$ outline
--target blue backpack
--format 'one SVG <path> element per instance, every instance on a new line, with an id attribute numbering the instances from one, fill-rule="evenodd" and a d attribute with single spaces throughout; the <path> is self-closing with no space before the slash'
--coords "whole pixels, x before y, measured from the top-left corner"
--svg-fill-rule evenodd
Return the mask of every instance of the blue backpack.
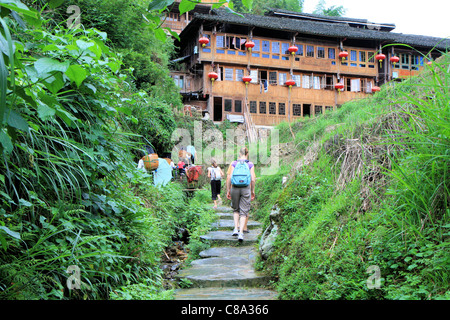
<path id="1" fill-rule="evenodd" d="M 251 178 L 251 174 L 250 169 L 248 164 L 248 160 L 238 160 L 231 177 L 231 184 L 236 187 L 245 187 L 249 185 L 250 185 Z"/>

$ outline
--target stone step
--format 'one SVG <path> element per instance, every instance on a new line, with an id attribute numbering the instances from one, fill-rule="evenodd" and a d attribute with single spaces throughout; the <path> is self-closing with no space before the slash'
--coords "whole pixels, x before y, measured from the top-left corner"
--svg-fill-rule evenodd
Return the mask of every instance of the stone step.
<path id="1" fill-rule="evenodd" d="M 233 220 L 225 219 L 220 219 L 216 222 L 211 224 L 212 228 L 224 229 L 228 229 L 232 231 L 234 228 L 234 222 Z M 261 226 L 261 223 L 253 220 L 248 220 L 247 225 L 248 229 L 254 229 Z"/>
<path id="2" fill-rule="evenodd" d="M 244 233 L 244 241 L 241 243 L 238 242 L 238 236 L 232 236 L 232 230 L 225 230 L 227 231 L 222 230 L 212 231 L 207 234 L 199 237 L 205 241 L 209 241 L 213 245 L 238 245 L 236 244 L 245 245 L 252 245 L 257 243 L 259 234 L 261 233 L 261 229 L 254 229 L 249 231 L 251 233 Z"/>
<path id="3" fill-rule="evenodd" d="M 193 261 L 190 267 L 179 272 L 176 277 L 186 279 L 191 281 L 194 287 L 260 287 L 266 285 L 270 281 L 270 277 L 262 273 L 255 271 L 254 266 L 254 260 L 246 257 L 234 256 L 229 257 L 218 257 L 206 258 Z"/>
<path id="4" fill-rule="evenodd" d="M 175 291 L 174 296 L 176 300 L 275 300 L 277 295 L 276 291 L 269 290 L 262 288 L 192 288 L 188 289 L 179 289 Z"/>
<path id="5" fill-rule="evenodd" d="M 234 219 L 233 214 L 233 212 L 217 212 L 216 215 L 220 218 L 218 219 L 232 220 Z"/>
<path id="6" fill-rule="evenodd" d="M 228 213 L 232 213 L 233 209 L 231 207 L 227 206 L 219 206 L 215 209 L 217 212 Z"/>
<path id="7" fill-rule="evenodd" d="M 237 247 L 213 247 L 203 251 L 199 253 L 200 258 L 223 257 L 238 256 L 243 257 L 247 257 L 251 261 L 255 261 L 257 254 L 257 249 L 253 246 L 241 246 Z"/>

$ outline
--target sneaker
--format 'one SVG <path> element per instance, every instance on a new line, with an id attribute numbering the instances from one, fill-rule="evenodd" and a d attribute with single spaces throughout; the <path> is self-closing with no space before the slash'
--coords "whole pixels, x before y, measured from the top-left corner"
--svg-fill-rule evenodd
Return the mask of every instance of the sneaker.
<path id="1" fill-rule="evenodd" d="M 238 230 L 239 229 L 235 228 L 232 234 L 232 236 L 237 236 L 238 234 Z"/>
<path id="2" fill-rule="evenodd" d="M 243 233 L 249 233 L 249 230 L 243 230 Z"/>
<path id="3" fill-rule="evenodd" d="M 241 242 L 245 239 L 244 238 L 243 233 L 239 233 L 238 236 L 238 241 Z"/>

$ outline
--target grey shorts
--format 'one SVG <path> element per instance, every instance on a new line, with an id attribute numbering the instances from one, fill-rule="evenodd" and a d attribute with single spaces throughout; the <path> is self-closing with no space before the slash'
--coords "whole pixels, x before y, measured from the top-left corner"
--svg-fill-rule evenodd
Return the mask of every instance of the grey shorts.
<path id="1" fill-rule="evenodd" d="M 250 210 L 251 204 L 251 188 L 249 184 L 249 186 L 240 188 L 231 186 L 231 192 L 230 190 L 231 198 L 231 208 L 232 206 L 234 212 L 238 212 L 240 216 L 248 216 Z"/>

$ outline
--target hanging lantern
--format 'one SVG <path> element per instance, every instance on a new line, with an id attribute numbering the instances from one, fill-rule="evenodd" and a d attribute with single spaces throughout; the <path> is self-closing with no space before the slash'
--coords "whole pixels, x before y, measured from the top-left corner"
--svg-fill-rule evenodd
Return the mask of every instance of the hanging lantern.
<path id="1" fill-rule="evenodd" d="M 392 56 L 390 59 L 391 63 L 392 62 L 395 68 L 395 64 L 399 62 L 399 60 L 400 60 L 398 56 Z"/>
<path id="2" fill-rule="evenodd" d="M 341 90 L 342 92 L 344 88 L 344 83 L 339 82 L 338 84 L 337 82 L 334 86 L 336 90 L 337 89 L 338 90 L 338 94 L 340 94 Z"/>
<path id="3" fill-rule="evenodd" d="M 252 49 L 255 45 L 256 44 L 252 41 L 247 41 L 245 44 L 245 46 L 248 50 L 250 53 L 252 50 Z"/>
<path id="4" fill-rule="evenodd" d="M 296 46 L 290 46 L 288 49 L 288 50 L 292 55 L 296 55 L 294 54 L 298 51 L 298 47 Z"/>
<path id="5" fill-rule="evenodd" d="M 215 72 L 210 72 L 209 74 L 208 72 L 208 77 L 209 77 L 212 83 L 212 85 L 217 78 L 218 80 L 218 74 Z"/>
<path id="6" fill-rule="evenodd" d="M 242 79 L 242 81 L 246 84 L 244 85 L 248 85 L 251 81 L 253 79 L 249 76 L 244 76 Z"/>
<path id="7" fill-rule="evenodd" d="M 339 53 L 339 57 L 343 60 L 341 61 L 344 62 L 348 56 L 348 52 L 346 51 L 342 51 Z"/>
<path id="8" fill-rule="evenodd" d="M 386 57 L 384 54 L 380 53 L 381 54 L 377 54 L 375 57 L 375 59 L 379 61 L 380 65 L 380 69 L 382 65 L 382 61 L 387 58 Z"/>
<path id="9" fill-rule="evenodd" d="M 288 86 L 290 87 L 288 88 L 292 88 L 292 86 L 293 86 L 297 83 L 293 80 L 291 78 L 290 80 L 288 80 L 284 83 Z"/>
<path id="10" fill-rule="evenodd" d="M 378 92 L 380 91 L 380 87 L 376 86 L 373 86 L 371 90 L 372 90 L 373 93 Z"/>
<path id="11" fill-rule="evenodd" d="M 209 39 L 206 37 L 201 37 L 199 40 L 199 41 L 202 46 L 203 47 L 204 47 L 209 43 Z"/>

